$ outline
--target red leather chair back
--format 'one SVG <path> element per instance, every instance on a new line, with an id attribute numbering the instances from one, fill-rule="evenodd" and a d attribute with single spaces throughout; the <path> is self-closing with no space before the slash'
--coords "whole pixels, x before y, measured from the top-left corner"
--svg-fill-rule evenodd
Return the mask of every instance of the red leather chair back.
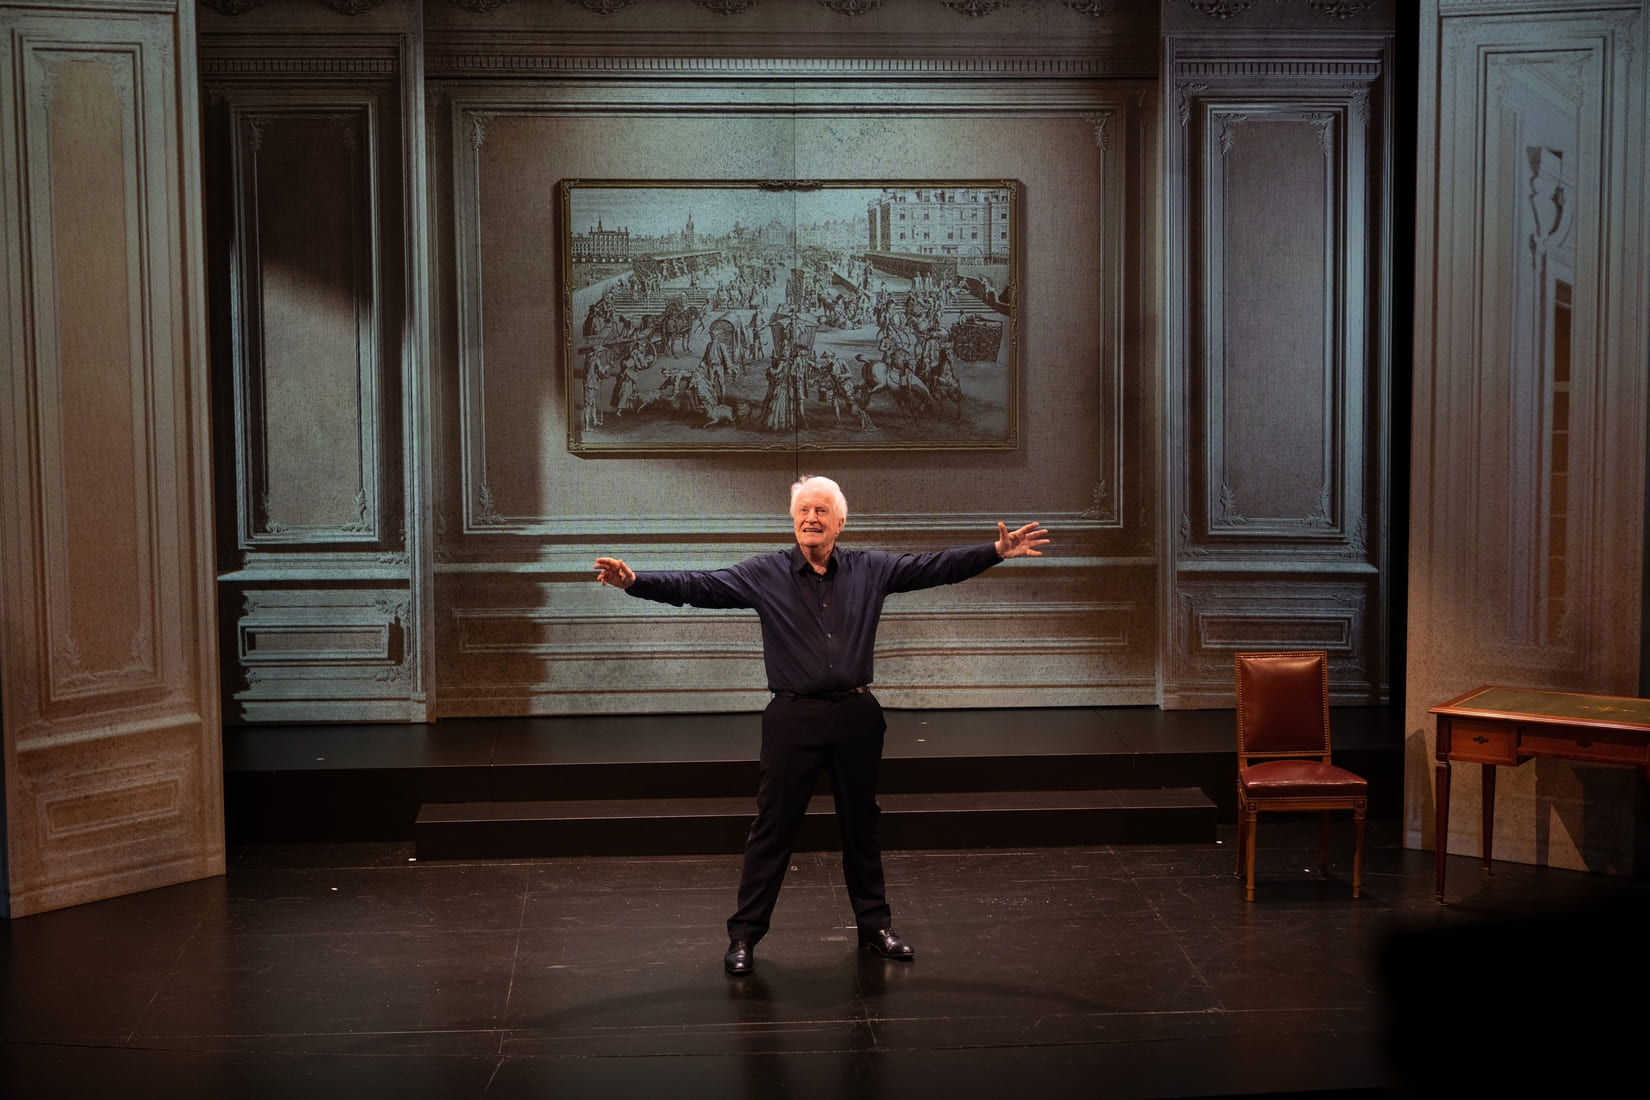
<path id="1" fill-rule="evenodd" d="M 1327 759 L 1330 749 L 1328 661 L 1326 650 L 1301 652 L 1245 653 L 1236 654 L 1236 698 L 1239 754 L 1241 759 L 1251 756 L 1317 756 Z"/>

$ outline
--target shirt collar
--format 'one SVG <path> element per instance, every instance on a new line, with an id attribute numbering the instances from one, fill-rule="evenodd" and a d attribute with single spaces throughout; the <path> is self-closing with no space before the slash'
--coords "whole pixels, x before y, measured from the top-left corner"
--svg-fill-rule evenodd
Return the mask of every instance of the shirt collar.
<path id="1" fill-rule="evenodd" d="M 812 566 L 798 545 L 793 544 L 789 552 L 793 574 L 815 574 Z M 832 576 L 838 569 L 838 557 L 835 547 L 828 559 L 824 576 Z"/>

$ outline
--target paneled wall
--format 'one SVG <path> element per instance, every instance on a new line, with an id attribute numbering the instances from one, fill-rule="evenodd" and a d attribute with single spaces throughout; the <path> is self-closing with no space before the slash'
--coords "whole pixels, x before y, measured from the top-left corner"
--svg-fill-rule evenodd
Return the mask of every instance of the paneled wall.
<path id="1" fill-rule="evenodd" d="M 7 363 L 0 377 L 0 726 L 3 730 L 4 834 L 0 915 L 16 916 L 222 872 L 224 864 L 210 506 L 204 283 L 201 253 L 192 4 L 85 2 L 72 7 L 23 4 L 0 6 L 0 85 L 7 93 L 0 124 L 0 341 Z"/>
<path id="2" fill-rule="evenodd" d="M 1332 699 L 1342 703 L 1383 703 L 1388 691 L 1390 297 L 1394 280 L 1390 257 L 1392 135 L 1391 32 L 1350 24 L 1329 35 L 1294 11 L 1245 12 L 1247 31 L 1268 30 L 1261 38 L 1233 34 L 1179 6 L 1166 8 L 1167 291 L 1163 345 L 1165 404 L 1163 704 L 1168 707 L 1230 705 L 1234 649 L 1325 649 L 1330 653 Z"/>
<path id="3" fill-rule="evenodd" d="M 1639 692 L 1643 533 L 1650 243 L 1646 241 L 1646 10 L 1644 4 L 1471 3 L 1434 0 L 1422 6 L 1419 203 L 1416 305 L 1406 836 L 1411 844 L 1479 851 L 1479 788 L 1471 767 L 1456 766 L 1448 838 L 1433 837 L 1433 721 L 1426 709 L 1485 683 L 1633 695 Z M 1496 789 L 1495 858 L 1613 871 L 1634 870 L 1634 779 L 1632 771 L 1538 760 L 1501 772 Z"/>
<path id="4" fill-rule="evenodd" d="M 891 600 L 884 623 L 877 675 L 884 699 L 896 705 L 1013 705 L 1035 691 L 1044 704 L 1152 701 L 1152 581 L 1139 376 L 1121 355 L 1129 299 L 1121 275 L 1140 196 L 1128 189 L 1124 168 L 1141 131 L 1142 90 L 1035 84 L 1006 99 L 998 87 L 949 79 L 920 85 L 735 86 L 711 63 L 693 84 L 694 107 L 656 111 L 655 89 L 438 83 L 430 98 L 441 129 L 431 148 L 443 167 L 433 193 L 454 224 L 440 239 L 440 281 L 437 357 L 457 368 L 442 378 L 438 427 L 437 690 L 443 712 L 741 708 L 765 699 L 758 641 L 750 615 L 685 612 L 631 600 L 591 583 L 590 562 L 599 554 L 620 554 L 639 569 L 715 566 L 788 542 L 787 487 L 800 468 L 832 473 L 850 495 L 849 541 L 913 550 L 994 537 L 995 521 L 1040 518 L 1057 532 L 1059 556 L 1002 567 L 974 584 Z M 1029 195 L 1021 285 L 1022 445 L 1014 452 L 702 454 L 593 459 L 565 449 L 566 395 L 557 274 L 555 183 L 562 178 L 650 179 L 668 174 L 687 179 L 1017 178 Z"/>
<path id="5" fill-rule="evenodd" d="M 1009 564 L 966 586 L 896 599 L 883 623 L 877 673 L 884 700 L 896 706 L 1231 705 L 1230 652 L 1250 646 L 1324 646 L 1334 652 L 1337 702 L 1375 702 L 1387 693 L 1387 370 L 1391 5 L 1109 4 L 1051 0 L 887 0 L 883 3 L 712 0 L 252 3 L 212 0 L 202 33 L 213 251 L 225 697 L 234 721 L 441 717 L 445 715 L 747 709 L 765 700 L 754 619 L 645 605 L 593 584 L 591 559 L 617 553 L 639 568 L 710 567 L 789 542 L 785 487 L 801 471 L 836 475 L 851 499 L 847 540 L 909 550 L 990 538 L 996 521 L 1042 520 L 1057 538 L 1047 559 Z M 1015 293 L 1018 443 L 1012 450 L 588 452 L 568 449 L 570 378 L 561 290 L 560 180 L 1015 180 L 1021 201 Z"/>

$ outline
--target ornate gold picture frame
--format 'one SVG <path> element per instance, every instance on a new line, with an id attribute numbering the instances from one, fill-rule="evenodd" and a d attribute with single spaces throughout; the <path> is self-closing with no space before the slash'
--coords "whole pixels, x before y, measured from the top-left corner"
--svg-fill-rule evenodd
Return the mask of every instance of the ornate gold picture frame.
<path id="1" fill-rule="evenodd" d="M 1017 446 L 1017 338 L 1015 320 L 1020 190 L 1014 181 L 645 182 L 565 180 L 561 186 L 562 282 L 569 450 L 573 451 L 1011 449 Z"/>

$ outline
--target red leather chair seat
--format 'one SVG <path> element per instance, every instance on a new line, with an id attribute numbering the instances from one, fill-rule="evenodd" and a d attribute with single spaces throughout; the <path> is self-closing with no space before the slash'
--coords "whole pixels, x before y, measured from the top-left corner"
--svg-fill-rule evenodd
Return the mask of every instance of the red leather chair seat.
<path id="1" fill-rule="evenodd" d="M 1338 766 L 1313 760 L 1280 759 L 1256 763 L 1239 771 L 1239 783 L 1252 798 L 1285 797 L 1354 797 L 1367 793 L 1367 780 Z"/>

